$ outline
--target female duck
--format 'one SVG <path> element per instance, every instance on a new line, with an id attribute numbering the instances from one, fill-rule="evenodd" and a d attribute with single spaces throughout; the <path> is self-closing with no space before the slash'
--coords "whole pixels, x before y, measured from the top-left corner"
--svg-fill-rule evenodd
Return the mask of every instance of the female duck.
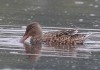
<path id="1" fill-rule="evenodd" d="M 77 34 L 78 31 L 73 29 L 63 30 L 58 31 L 48 32 L 43 34 L 42 31 L 42 29 L 39 23 L 38 22 L 34 22 L 30 24 L 29 24 L 26 29 L 26 31 L 21 41 L 23 44 L 24 42 L 27 38 L 31 36 L 31 40 L 30 41 L 31 43 L 40 41 L 48 43 L 53 43 L 68 44 L 82 44 L 83 42 L 88 36 L 87 34 Z"/>

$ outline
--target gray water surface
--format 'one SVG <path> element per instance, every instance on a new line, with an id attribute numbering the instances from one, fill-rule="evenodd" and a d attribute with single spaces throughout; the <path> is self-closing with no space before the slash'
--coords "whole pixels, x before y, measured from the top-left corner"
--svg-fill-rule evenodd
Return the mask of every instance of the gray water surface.
<path id="1" fill-rule="evenodd" d="M 38 44 L 34 44 L 31 48 L 29 47 L 28 42 L 29 44 L 29 39 L 26 40 L 26 45 L 23 45 L 20 41 L 25 31 L 26 26 L 17 26 L 5 25 L 1 25 L 0 28 L 0 61 L 0 69 L 24 69 L 41 70 L 66 70 L 67 67 L 68 69 L 69 70 L 76 70 L 80 69 L 82 70 L 87 69 L 85 70 L 92 69 L 96 69 L 96 70 L 100 68 L 99 63 L 100 65 L 100 59 L 99 61 L 100 55 L 99 57 L 100 49 L 100 43 L 99 38 L 100 40 L 100 34 L 99 29 L 79 29 L 79 31 L 82 31 L 84 33 L 91 34 L 87 40 L 85 41 L 83 45 L 76 45 L 76 46 L 71 48 L 65 45 L 54 45 Z M 43 27 L 43 32 L 56 31 L 62 29 L 71 29 L 71 28 L 53 27 Z M 29 48 L 30 49 L 32 50 L 30 52 Z"/>

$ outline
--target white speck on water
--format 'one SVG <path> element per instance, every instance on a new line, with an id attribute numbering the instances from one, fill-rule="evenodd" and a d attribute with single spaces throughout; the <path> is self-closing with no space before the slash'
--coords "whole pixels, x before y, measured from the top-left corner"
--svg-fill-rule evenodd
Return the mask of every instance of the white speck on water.
<path id="1" fill-rule="evenodd" d="M 33 16 L 30 17 L 33 18 Z"/>
<path id="2" fill-rule="evenodd" d="M 98 27 L 100 25 L 93 25 L 94 27 Z"/>
<path id="3" fill-rule="evenodd" d="M 7 2 L 6 6 L 8 7 L 9 5 Z"/>
<path id="4" fill-rule="evenodd" d="M 9 52 L 12 54 L 18 54 L 18 52 Z"/>
<path id="5" fill-rule="evenodd" d="M 100 5 L 89 4 L 89 6 L 94 6 L 92 7 L 98 8 L 99 6 Z"/>
<path id="6" fill-rule="evenodd" d="M 23 26 L 21 27 L 25 29 L 26 27 L 27 26 Z"/>
<path id="7" fill-rule="evenodd" d="M 94 14 L 88 14 L 91 16 L 97 16 Z"/>
<path id="8" fill-rule="evenodd" d="M 30 20 L 32 19 L 28 19 L 26 20 Z"/>
<path id="9" fill-rule="evenodd" d="M 20 62 L 22 60 L 18 59 L 17 61 Z"/>
<path id="10" fill-rule="evenodd" d="M 27 10 L 30 10 L 30 8 L 27 8 Z"/>
<path id="11" fill-rule="evenodd" d="M 94 5 L 95 8 L 98 8 L 100 6 L 98 5 Z"/>
<path id="12" fill-rule="evenodd" d="M 73 23 L 68 23 L 72 26 L 74 26 Z"/>
<path id="13" fill-rule="evenodd" d="M 75 26 L 73 25 L 72 25 L 70 26 Z"/>
<path id="14" fill-rule="evenodd" d="M 3 20 L 1 19 L 0 19 L 1 22 Z"/>
<path id="15" fill-rule="evenodd" d="M 74 23 L 68 23 L 72 25 Z"/>
<path id="16" fill-rule="evenodd" d="M 24 9 L 25 12 L 29 11 L 27 10 L 29 9 Z"/>
<path id="17" fill-rule="evenodd" d="M 75 68 L 77 66 L 72 66 L 72 68 Z"/>
<path id="18" fill-rule="evenodd" d="M 79 22 L 83 22 L 83 19 L 79 19 Z"/>
<path id="19" fill-rule="evenodd" d="M 64 13 L 67 13 L 67 11 L 64 11 Z"/>
<path id="20" fill-rule="evenodd" d="M 95 0 L 95 2 L 98 2 L 98 0 Z"/>
<path id="21" fill-rule="evenodd" d="M 32 9 L 35 10 L 42 8 L 39 6 L 35 8 Z"/>
<path id="22" fill-rule="evenodd" d="M 40 9 L 40 6 L 36 7 L 39 9 Z"/>
<path id="23" fill-rule="evenodd" d="M 13 22 L 9 22 L 7 23 L 11 23 Z"/>
<path id="24" fill-rule="evenodd" d="M 80 1 L 75 1 L 75 4 L 84 4 L 84 2 Z"/>
<path id="25" fill-rule="evenodd" d="M 89 4 L 89 6 L 93 6 L 93 4 Z"/>
<path id="26" fill-rule="evenodd" d="M 93 68 L 96 70 L 99 68 L 96 66 Z"/>
<path id="27" fill-rule="evenodd" d="M 93 22 L 97 23 L 100 21 L 96 20 Z"/>

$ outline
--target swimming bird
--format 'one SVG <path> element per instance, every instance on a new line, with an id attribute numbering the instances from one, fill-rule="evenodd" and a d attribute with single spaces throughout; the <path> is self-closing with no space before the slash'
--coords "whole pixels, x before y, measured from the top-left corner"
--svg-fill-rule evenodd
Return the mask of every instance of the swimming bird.
<path id="1" fill-rule="evenodd" d="M 33 22 L 27 26 L 25 33 L 21 41 L 23 44 L 25 40 L 29 37 L 31 37 L 30 41 L 31 45 L 33 42 L 39 42 L 39 41 L 47 43 L 52 43 L 67 44 L 83 44 L 84 40 L 89 36 L 86 34 L 78 34 L 78 30 L 74 29 L 69 29 L 57 31 L 48 32 L 43 34 L 41 25 L 37 22 Z"/>

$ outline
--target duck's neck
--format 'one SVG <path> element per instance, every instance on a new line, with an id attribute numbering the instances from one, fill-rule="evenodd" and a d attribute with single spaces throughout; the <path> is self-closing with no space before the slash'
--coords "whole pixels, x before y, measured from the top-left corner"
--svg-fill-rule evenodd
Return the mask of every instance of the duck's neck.
<path id="1" fill-rule="evenodd" d="M 31 37 L 30 43 L 33 44 L 38 44 L 42 42 L 42 35 L 36 35 L 38 36 Z"/>
<path id="2" fill-rule="evenodd" d="M 31 39 L 34 40 L 38 40 L 42 39 L 42 34 L 40 34 L 38 35 L 32 36 Z"/>
<path id="3" fill-rule="evenodd" d="M 31 40 L 29 41 L 33 42 L 37 42 L 38 40 L 38 42 L 42 40 L 42 29 L 38 29 L 38 31 L 37 29 L 31 37 Z"/>

